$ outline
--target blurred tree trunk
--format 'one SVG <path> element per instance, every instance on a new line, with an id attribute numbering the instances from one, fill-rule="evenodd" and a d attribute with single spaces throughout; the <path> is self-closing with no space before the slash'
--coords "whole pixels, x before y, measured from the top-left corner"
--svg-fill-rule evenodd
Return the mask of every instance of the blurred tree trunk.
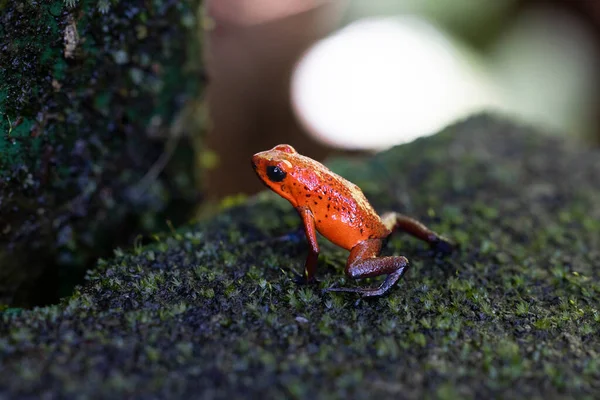
<path id="1" fill-rule="evenodd" d="M 163 227 L 166 217 L 176 221 L 186 218 L 199 197 L 199 183 L 194 174 L 194 156 L 203 124 L 201 99 L 203 84 L 200 58 L 199 0 L 173 1 L 46 0 L 37 2 L 0 0 L 0 305 L 29 306 L 51 302 L 68 293 L 97 258 L 110 254 L 117 245 L 129 246 L 138 233 L 148 233 Z"/>
<path id="2" fill-rule="evenodd" d="M 259 191 L 263 186 L 249 166 L 250 157 L 255 153 L 282 143 L 290 143 L 301 153 L 316 159 L 322 159 L 333 150 L 329 147 L 320 143 L 306 134 L 293 112 L 290 91 L 291 78 L 295 65 L 309 47 L 332 31 L 339 23 L 345 4 L 344 0 L 321 0 L 310 2 L 299 0 L 266 0 L 255 2 L 251 0 L 238 0 L 227 2 L 220 0 L 206 0 L 207 11 L 215 26 L 205 37 L 205 54 L 210 80 L 207 92 L 212 128 L 207 134 L 206 145 L 218 156 L 218 167 L 206 173 L 207 195 L 215 198 L 238 193 Z"/>

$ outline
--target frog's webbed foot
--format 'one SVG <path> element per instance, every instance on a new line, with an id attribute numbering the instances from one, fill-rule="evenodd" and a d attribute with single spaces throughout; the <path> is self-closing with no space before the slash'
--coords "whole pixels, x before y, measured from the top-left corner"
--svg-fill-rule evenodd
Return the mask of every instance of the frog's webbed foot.
<path id="1" fill-rule="evenodd" d="M 313 279 L 308 279 L 306 276 L 294 273 L 294 277 L 292 279 L 293 282 L 298 285 L 309 285 L 318 284 L 320 281 L 314 277 L 311 278 Z"/>
<path id="2" fill-rule="evenodd" d="M 363 297 L 375 297 L 380 296 L 386 293 L 389 289 L 395 285 L 404 273 L 407 267 L 403 267 L 388 275 L 384 282 L 380 286 L 376 288 L 367 288 L 357 287 L 353 288 L 343 287 L 339 288 L 335 287 L 327 288 L 322 291 L 326 292 L 347 292 L 360 294 Z"/>
<path id="3" fill-rule="evenodd" d="M 442 236 L 438 236 L 438 237 L 430 242 L 431 247 L 437 252 L 446 255 L 450 254 L 454 251 L 458 249 L 458 245 L 452 242 L 448 239 Z"/>
<path id="4" fill-rule="evenodd" d="M 346 265 L 345 273 L 349 278 L 358 279 L 387 275 L 383 283 L 377 288 L 331 288 L 324 291 L 357 293 L 364 297 L 369 297 L 380 296 L 384 294 L 397 283 L 408 268 L 409 262 L 404 256 L 388 257 L 377 257 L 381 249 L 383 243 L 382 239 L 371 239 L 360 243 L 352 249 Z"/>

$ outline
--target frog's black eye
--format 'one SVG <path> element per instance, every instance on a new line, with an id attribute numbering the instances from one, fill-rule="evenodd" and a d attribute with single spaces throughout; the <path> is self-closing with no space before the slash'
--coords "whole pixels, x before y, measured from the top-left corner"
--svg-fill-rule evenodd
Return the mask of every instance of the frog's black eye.
<path id="1" fill-rule="evenodd" d="M 287 173 L 278 167 L 276 166 L 267 166 L 267 175 L 270 180 L 274 182 L 280 182 L 286 177 Z"/>

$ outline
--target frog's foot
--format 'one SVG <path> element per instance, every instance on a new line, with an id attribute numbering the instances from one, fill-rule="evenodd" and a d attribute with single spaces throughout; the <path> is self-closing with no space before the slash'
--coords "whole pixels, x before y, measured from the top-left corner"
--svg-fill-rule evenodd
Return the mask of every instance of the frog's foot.
<path id="1" fill-rule="evenodd" d="M 333 287 L 324 289 L 323 292 L 347 292 L 360 294 L 363 297 L 374 297 L 381 296 L 387 292 L 395 285 L 406 271 L 406 266 L 409 264 L 406 262 L 405 266 L 398 269 L 389 274 L 384 281 L 379 287 L 375 288 L 367 288 L 357 287 L 353 288 L 343 287 L 339 288 Z M 402 257 L 405 261 L 404 257 Z"/>
<path id="2" fill-rule="evenodd" d="M 451 253 L 455 250 L 458 249 L 458 245 L 452 242 L 448 239 L 442 236 L 438 236 L 438 237 L 430 242 L 431 247 L 437 252 L 446 255 Z"/>
<path id="3" fill-rule="evenodd" d="M 313 277 L 312 279 L 307 279 L 307 277 L 303 275 L 297 274 L 294 273 L 294 277 L 292 279 L 293 282 L 298 285 L 309 285 L 318 284 L 320 281 Z"/>
<path id="4" fill-rule="evenodd" d="M 352 279 L 360 279 L 388 275 L 383 283 L 377 288 L 331 288 L 325 290 L 327 291 L 348 292 L 357 293 L 365 297 L 381 296 L 394 286 L 408 269 L 409 263 L 407 259 L 402 256 L 386 257 L 377 257 L 382 247 L 382 239 L 368 239 L 356 245 L 351 251 L 346 266 L 345 272 L 348 277 Z"/>
<path id="5" fill-rule="evenodd" d="M 361 287 L 351 288 L 343 287 L 339 288 L 335 287 L 323 289 L 323 292 L 327 293 L 328 292 L 342 292 L 355 293 L 359 294 L 363 297 L 375 297 L 380 296 L 386 293 L 389 288 L 359 288 Z"/>

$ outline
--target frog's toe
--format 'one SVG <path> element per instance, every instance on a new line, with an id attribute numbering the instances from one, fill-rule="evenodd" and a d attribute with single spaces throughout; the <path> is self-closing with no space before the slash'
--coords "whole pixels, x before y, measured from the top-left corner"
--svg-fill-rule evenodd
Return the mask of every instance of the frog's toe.
<path id="1" fill-rule="evenodd" d="M 320 283 L 318 282 L 320 281 L 315 278 L 310 279 L 310 280 L 306 278 L 306 276 L 298 274 L 294 274 L 294 276 L 292 279 L 295 284 L 300 285 L 310 285 Z"/>
<path id="2" fill-rule="evenodd" d="M 439 239 L 432 243 L 432 246 L 436 252 L 444 254 L 449 254 L 453 252 L 453 251 L 457 249 L 457 245 L 452 243 L 452 242 L 445 238 L 441 237 Z"/>
<path id="3" fill-rule="evenodd" d="M 342 292 L 359 294 L 362 297 L 376 297 L 381 296 L 387 292 L 388 288 L 365 288 L 357 287 L 353 288 L 345 287 L 332 287 L 323 289 L 323 293 L 338 292 Z"/>

